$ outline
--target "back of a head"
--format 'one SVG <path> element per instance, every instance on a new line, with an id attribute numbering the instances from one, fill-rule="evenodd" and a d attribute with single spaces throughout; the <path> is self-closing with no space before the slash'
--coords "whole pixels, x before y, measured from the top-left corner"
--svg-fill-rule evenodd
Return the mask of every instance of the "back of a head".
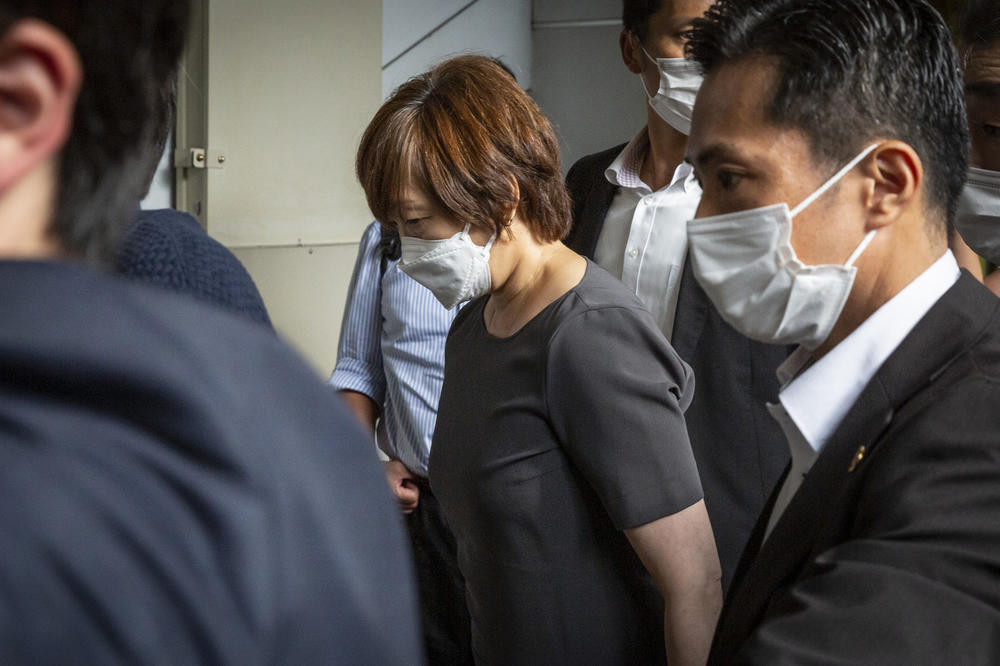
<path id="1" fill-rule="evenodd" d="M 721 0 L 695 23 L 686 49 L 707 75 L 720 66 L 749 58 L 762 58 L 776 63 L 777 75 L 768 110 L 774 125 L 803 131 L 818 162 L 835 167 L 848 161 L 867 144 L 879 139 L 896 139 L 911 145 L 922 159 L 926 175 L 925 200 L 934 220 L 930 231 L 939 235 L 953 221 L 965 178 L 968 158 L 968 139 L 960 64 L 946 25 L 938 13 L 923 0 Z"/>
<path id="2" fill-rule="evenodd" d="M 117 244 L 147 186 L 149 145 L 156 144 L 162 123 L 163 89 L 174 75 L 183 48 L 189 7 L 189 0 L 1 0 L 0 5 L 0 32 L 4 32 L 21 19 L 37 19 L 61 31 L 75 47 L 83 67 L 83 84 L 76 103 L 72 131 L 60 154 L 56 205 L 50 228 L 66 252 L 97 264 L 107 264 L 113 260 Z"/>
<path id="3" fill-rule="evenodd" d="M 480 225 L 499 233 L 516 207 L 537 238 L 547 241 L 561 240 L 569 226 L 569 198 L 561 175 L 558 143 L 549 121 L 507 71 L 490 58 L 470 55 L 453 58 L 402 84 L 380 108 L 364 133 L 357 155 L 356 171 L 375 217 L 385 222 L 394 221 L 407 182 L 420 188 L 455 219 Z"/>

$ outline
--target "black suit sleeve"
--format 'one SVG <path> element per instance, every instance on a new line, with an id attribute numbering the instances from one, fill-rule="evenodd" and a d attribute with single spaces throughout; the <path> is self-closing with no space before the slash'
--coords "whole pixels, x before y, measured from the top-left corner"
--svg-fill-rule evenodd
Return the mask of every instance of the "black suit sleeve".
<path id="1" fill-rule="evenodd" d="M 577 237 L 578 225 L 587 193 L 589 189 L 585 172 L 590 170 L 585 168 L 587 158 L 583 158 L 572 165 L 566 177 L 566 182 L 571 198 L 571 214 L 572 224 L 564 240 L 567 246 L 574 248 L 578 245 Z"/>
<path id="2" fill-rule="evenodd" d="M 813 558 L 798 579 L 774 597 L 759 627 L 739 651 L 735 663 L 772 664 L 884 664 L 999 663 L 1000 643 L 1000 485 L 1000 383 L 979 376 L 932 397 L 920 410 L 906 410 L 912 416 L 894 428 L 854 473 L 864 475 L 851 502 L 857 507 L 849 517 L 851 538 Z"/>

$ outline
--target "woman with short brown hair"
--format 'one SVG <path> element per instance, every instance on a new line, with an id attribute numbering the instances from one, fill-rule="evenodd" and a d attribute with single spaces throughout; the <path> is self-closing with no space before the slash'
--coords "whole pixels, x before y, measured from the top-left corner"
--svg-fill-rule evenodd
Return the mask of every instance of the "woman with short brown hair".
<path id="1" fill-rule="evenodd" d="M 638 300 L 618 281 L 559 242 L 569 228 L 569 199 L 561 178 L 557 143 L 549 122 L 510 76 L 488 57 L 464 56 L 443 63 L 400 87 L 375 115 L 358 148 L 357 172 L 374 214 L 401 234 L 401 269 L 433 292 L 446 307 L 468 300 L 449 333 L 444 381 L 429 467 L 431 485 L 454 532 L 473 625 L 473 648 L 478 664 L 624 663 L 704 664 L 721 600 L 719 562 L 682 416 L 693 391 L 693 378 Z"/>

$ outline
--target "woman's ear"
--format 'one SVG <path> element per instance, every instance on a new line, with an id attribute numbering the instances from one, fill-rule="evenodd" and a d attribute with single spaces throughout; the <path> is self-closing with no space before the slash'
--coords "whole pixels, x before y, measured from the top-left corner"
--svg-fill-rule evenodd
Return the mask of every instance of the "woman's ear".
<path id="1" fill-rule="evenodd" d="M 865 194 L 865 202 L 868 212 L 868 230 L 887 226 L 893 223 L 905 212 L 920 204 L 922 200 L 921 194 L 924 183 L 924 172 L 921 159 L 914 149 L 905 142 L 894 140 L 881 143 L 864 162 L 864 174 L 870 179 Z"/>
<path id="2" fill-rule="evenodd" d="M 0 38 L 0 194 L 35 167 L 58 155 L 66 141 L 72 128 L 75 106 L 82 79 L 82 68 L 76 49 L 60 31 L 40 21 L 26 20 L 14 24 Z"/>
<path id="3" fill-rule="evenodd" d="M 509 181 L 510 195 L 513 205 L 507 208 L 504 213 L 504 220 L 501 226 L 504 232 L 506 232 L 508 240 L 513 240 L 514 236 L 512 228 L 513 223 L 517 217 L 520 207 L 520 189 L 516 180 L 514 177 L 510 177 Z"/>

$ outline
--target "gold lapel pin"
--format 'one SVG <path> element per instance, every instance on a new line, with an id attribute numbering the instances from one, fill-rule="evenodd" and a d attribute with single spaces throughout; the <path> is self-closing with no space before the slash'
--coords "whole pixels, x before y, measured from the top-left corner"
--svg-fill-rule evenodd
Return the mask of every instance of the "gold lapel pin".
<path id="1" fill-rule="evenodd" d="M 852 460 L 850 465 L 848 469 L 848 473 L 852 473 L 856 469 L 857 465 L 861 463 L 864 458 L 866 451 L 866 447 L 863 445 L 858 448 L 858 449 Z"/>

